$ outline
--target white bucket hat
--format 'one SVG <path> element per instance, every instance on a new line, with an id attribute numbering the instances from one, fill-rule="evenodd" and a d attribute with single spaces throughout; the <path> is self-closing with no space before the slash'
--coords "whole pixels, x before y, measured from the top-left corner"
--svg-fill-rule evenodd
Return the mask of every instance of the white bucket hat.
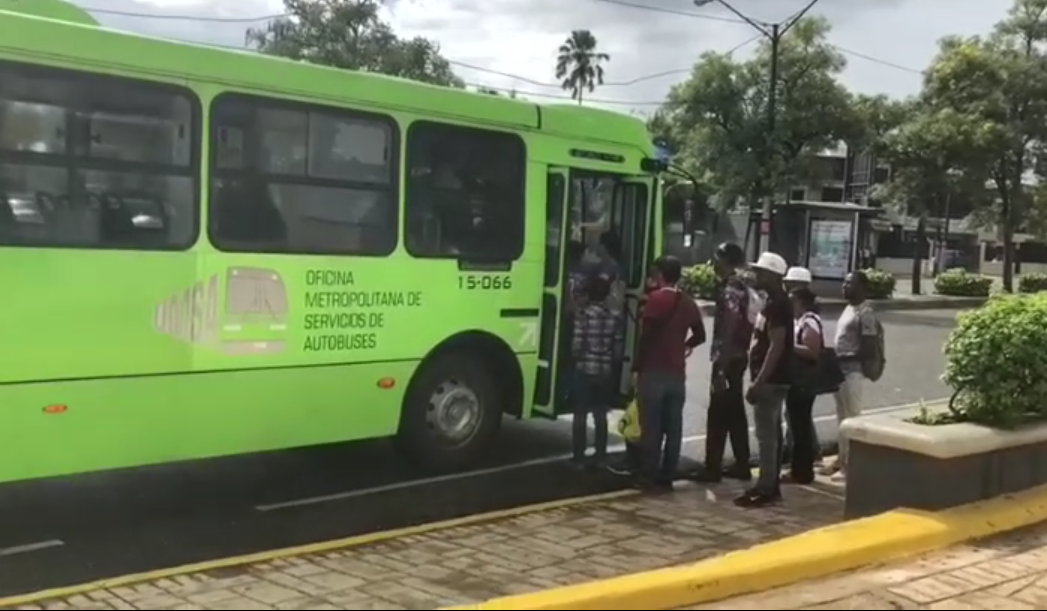
<path id="1" fill-rule="evenodd" d="M 786 274 L 788 267 L 787 263 L 780 255 L 770 252 L 764 252 L 759 257 L 757 261 L 750 266 L 761 269 L 783 276 Z"/>
<path id="2" fill-rule="evenodd" d="M 813 280 L 812 274 L 807 268 L 798 266 L 788 268 L 787 272 L 784 278 L 785 281 L 811 283 Z"/>

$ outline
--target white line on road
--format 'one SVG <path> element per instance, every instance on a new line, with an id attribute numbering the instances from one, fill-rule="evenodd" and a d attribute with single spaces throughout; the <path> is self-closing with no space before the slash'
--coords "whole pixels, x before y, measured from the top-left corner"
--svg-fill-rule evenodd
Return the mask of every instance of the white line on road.
<path id="1" fill-rule="evenodd" d="M 511 471 L 523 468 L 543 465 L 568 460 L 571 454 L 564 454 L 554 456 L 528 460 L 500 466 L 460 473 L 413 480 L 374 487 L 310 497 L 276 503 L 257 505 L 254 510 L 261 512 L 267 512 L 348 499 L 421 486 L 448 482 Z M 889 406 L 865 410 L 864 414 L 875 414 L 916 408 L 920 403 L 911 403 L 902 405 Z M 686 444 L 704 440 L 706 434 L 687 436 L 682 440 Z M 835 414 L 814 417 L 814 423 L 836 420 Z M 609 448 L 610 452 L 624 451 L 625 446 L 621 444 Z M 923 402 L 929 404 L 941 400 L 928 400 Z"/>
<path id="2" fill-rule="evenodd" d="M 28 553 L 50 548 L 63 546 L 65 542 L 55 539 L 11 547 L 0 548 L 0 557 L 6 556 L 10 556 Z"/>

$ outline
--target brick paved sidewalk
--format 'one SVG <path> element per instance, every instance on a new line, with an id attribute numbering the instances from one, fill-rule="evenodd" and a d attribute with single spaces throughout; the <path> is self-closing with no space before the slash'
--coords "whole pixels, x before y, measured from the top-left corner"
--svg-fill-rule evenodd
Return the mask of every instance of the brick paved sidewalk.
<path id="1" fill-rule="evenodd" d="M 726 484 L 714 487 L 682 486 L 674 494 L 656 497 L 630 496 L 614 500 L 584 504 L 334 551 L 153 581 L 136 586 L 116 587 L 58 600 L 49 600 L 15 608 L 33 609 L 435 609 L 698 560 L 832 523 L 842 518 L 842 500 L 826 492 L 799 488 L 786 489 L 786 504 L 773 508 L 741 511 L 730 502 L 740 489 Z"/>
<path id="2" fill-rule="evenodd" d="M 692 609 L 718 610 L 783 609 L 853 610 L 888 609 L 985 610 L 995 609 L 1022 610 L 1047 609 L 1047 523 L 999 537 L 958 547 L 897 564 L 848 574 L 721 602 L 697 606 Z"/>

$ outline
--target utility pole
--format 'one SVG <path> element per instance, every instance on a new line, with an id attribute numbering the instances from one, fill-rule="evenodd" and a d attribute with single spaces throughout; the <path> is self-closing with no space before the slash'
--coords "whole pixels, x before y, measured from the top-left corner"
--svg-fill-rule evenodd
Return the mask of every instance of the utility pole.
<path id="1" fill-rule="evenodd" d="M 770 45 L 770 70 L 767 99 L 767 127 L 766 142 L 761 156 L 766 172 L 761 212 L 759 252 L 771 250 L 771 239 L 773 235 L 773 222 L 775 189 L 777 181 L 775 153 L 777 149 L 776 127 L 777 109 L 777 89 L 779 77 L 779 66 L 780 44 L 784 35 L 814 7 L 821 0 L 811 0 L 799 11 L 784 21 L 772 23 L 757 21 L 745 15 L 725 0 L 692 0 L 695 7 L 703 7 L 713 3 L 718 3 L 766 37 Z"/>

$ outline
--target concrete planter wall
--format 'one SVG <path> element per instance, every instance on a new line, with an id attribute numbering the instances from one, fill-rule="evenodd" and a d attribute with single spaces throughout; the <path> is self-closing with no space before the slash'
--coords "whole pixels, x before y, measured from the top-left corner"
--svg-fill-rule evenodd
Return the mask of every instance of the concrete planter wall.
<path id="1" fill-rule="evenodd" d="M 1047 424 L 1040 424 L 1009 431 L 968 424 L 930 426 L 914 424 L 885 414 L 851 418 L 842 424 L 841 433 L 848 438 L 850 451 L 846 492 L 845 513 L 848 518 L 863 517 L 902 507 L 930 510 L 938 510 L 1047 484 Z"/>

